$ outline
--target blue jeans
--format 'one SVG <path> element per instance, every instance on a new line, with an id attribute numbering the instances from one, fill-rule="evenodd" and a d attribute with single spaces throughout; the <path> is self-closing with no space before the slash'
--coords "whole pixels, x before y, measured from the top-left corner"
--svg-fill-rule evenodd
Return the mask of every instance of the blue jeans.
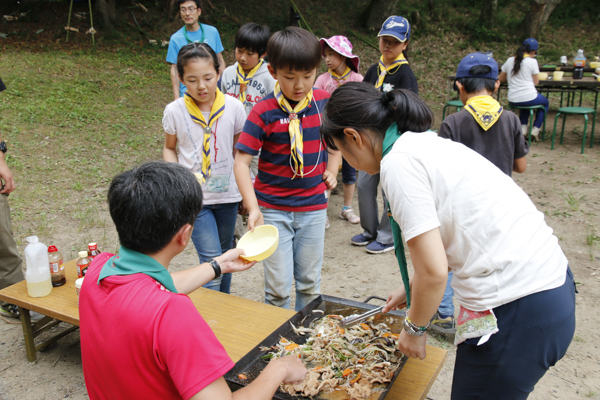
<path id="1" fill-rule="evenodd" d="M 196 218 L 192 234 L 192 240 L 196 249 L 199 258 L 199 262 L 202 263 L 221 255 L 232 247 L 237 212 L 239 203 L 224 203 L 226 204 L 205 205 Z M 219 291 L 230 294 L 231 274 L 222 274 L 220 277 L 212 280 L 203 286 L 206 288 Z"/>
<path id="2" fill-rule="evenodd" d="M 444 295 L 440 305 L 438 309 L 438 313 L 445 316 L 454 316 L 455 309 L 454 307 L 453 300 L 454 292 L 451 286 L 452 276 L 452 272 L 448 272 L 448 278 L 447 283 Z"/>
<path id="3" fill-rule="evenodd" d="M 538 93 L 538 96 L 534 99 L 530 101 L 526 102 L 521 102 L 517 103 L 509 102 L 510 106 L 523 106 L 544 105 L 547 115 L 549 108 L 549 100 L 544 96 Z M 536 110 L 536 115 L 534 123 L 534 127 L 541 128 L 543 123 L 544 113 L 542 109 Z M 528 125 L 529 118 L 530 114 L 530 110 L 520 110 L 519 116 L 522 125 Z"/>
<path id="4" fill-rule="evenodd" d="M 356 184 L 357 180 L 357 176 L 356 171 L 345 159 L 343 159 L 342 166 L 342 180 L 343 184 Z"/>
<path id="5" fill-rule="evenodd" d="M 261 207 L 265 224 L 270 224 L 276 226 L 279 232 L 279 245 L 275 252 L 264 261 L 265 291 L 265 303 L 289 309 L 292 282 L 295 282 L 296 294 L 295 310 L 299 311 L 320 294 L 321 272 L 323 258 L 326 214 L 326 210 L 321 210 L 305 212 L 291 212 Z"/>

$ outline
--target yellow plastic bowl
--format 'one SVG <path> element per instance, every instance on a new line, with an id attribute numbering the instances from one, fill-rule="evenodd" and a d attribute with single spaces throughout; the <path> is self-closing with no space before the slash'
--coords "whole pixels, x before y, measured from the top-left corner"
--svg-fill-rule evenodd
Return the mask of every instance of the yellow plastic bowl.
<path id="1" fill-rule="evenodd" d="M 594 69 L 599 68 L 600 68 L 600 62 L 590 62 L 590 67 Z"/>
<path id="2" fill-rule="evenodd" d="M 261 261 L 271 256 L 278 247 L 279 239 L 278 229 L 272 225 L 262 225 L 254 229 L 254 232 L 249 231 L 238 241 L 237 248 L 242 248 L 246 254 L 240 257 L 248 261 Z"/>
<path id="3" fill-rule="evenodd" d="M 202 173 L 194 173 L 195 176 L 198 182 L 198 183 L 202 185 L 203 183 L 203 177 Z"/>
<path id="4" fill-rule="evenodd" d="M 539 79 L 542 80 L 547 80 L 548 76 L 548 73 L 542 72 L 541 71 L 538 75 Z"/>

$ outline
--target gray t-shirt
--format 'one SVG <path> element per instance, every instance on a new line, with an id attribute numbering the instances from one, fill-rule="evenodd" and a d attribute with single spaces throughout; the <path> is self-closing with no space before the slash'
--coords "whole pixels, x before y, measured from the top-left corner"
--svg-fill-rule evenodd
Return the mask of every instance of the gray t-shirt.
<path id="1" fill-rule="evenodd" d="M 475 151 L 490 161 L 506 174 L 512 176 L 514 161 L 527 155 L 529 151 L 528 145 L 522 133 L 520 119 L 512 112 L 504 110 L 499 119 L 491 128 L 486 131 L 481 128 L 474 118 L 467 110 L 463 110 L 447 117 L 442 123 L 438 133 L 440 137 L 461 143 Z"/>

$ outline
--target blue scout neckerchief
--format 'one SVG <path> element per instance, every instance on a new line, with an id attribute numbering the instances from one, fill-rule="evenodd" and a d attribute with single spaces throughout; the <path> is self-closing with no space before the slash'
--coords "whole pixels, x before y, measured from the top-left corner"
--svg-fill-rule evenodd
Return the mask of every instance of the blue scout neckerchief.
<path id="1" fill-rule="evenodd" d="M 101 280 L 107 277 L 115 275 L 131 275 L 141 273 L 148 275 L 163 285 L 165 288 L 174 293 L 179 293 L 176 289 L 171 275 L 164 266 L 151 257 L 135 251 L 126 248 L 121 246 L 119 250 L 119 254 L 108 259 L 102 268 L 97 283 L 99 284 Z"/>
<path id="2" fill-rule="evenodd" d="M 201 23 L 199 23 L 200 28 L 202 33 L 201 39 L 198 41 L 193 41 L 188 37 L 187 33 L 187 29 L 185 25 L 184 24 L 183 31 L 184 35 L 188 43 L 188 44 L 193 43 L 204 43 L 205 37 L 205 33 L 203 27 Z"/>
<path id="3" fill-rule="evenodd" d="M 388 214 L 390 220 L 394 241 L 395 253 L 401 274 L 406 294 L 407 305 L 409 308 L 411 304 L 410 295 L 410 290 L 408 270 L 404 247 L 403 245 L 401 231 L 400 227 L 391 214 L 391 209 L 389 204 L 389 200 L 387 200 Z M 384 158 L 391 150 L 397 139 L 399 139 L 402 133 L 398 132 L 398 128 L 396 123 L 393 123 L 386 131 L 382 147 L 382 158 Z"/>

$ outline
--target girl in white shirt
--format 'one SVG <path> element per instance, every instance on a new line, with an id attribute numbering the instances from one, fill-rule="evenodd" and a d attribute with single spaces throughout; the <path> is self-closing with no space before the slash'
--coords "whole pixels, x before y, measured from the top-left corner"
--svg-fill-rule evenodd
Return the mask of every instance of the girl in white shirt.
<path id="1" fill-rule="evenodd" d="M 325 109 L 322 131 L 325 140 L 331 148 L 339 149 L 351 165 L 370 174 L 381 173 L 382 186 L 389 201 L 396 249 L 401 249 L 401 230 L 411 255 L 414 272 L 409 285 L 403 252 L 396 251 L 404 283 L 389 296 L 384 312 L 408 303 L 409 309 L 399 341 L 399 350 L 411 357 L 425 358 L 426 329 L 443 296 L 449 268 L 453 273 L 452 286 L 461 308 L 457 321 L 457 354 L 451 399 L 525 399 L 548 368 L 563 357 L 574 334 L 575 322 L 574 283 L 565 257 L 555 236 L 529 198 L 512 180 L 481 155 L 459 143 L 438 137 L 436 133 L 429 130 L 434 117 L 426 104 L 410 91 L 400 90 L 382 93 L 367 83 L 347 83 L 334 92 Z"/>
<path id="2" fill-rule="evenodd" d="M 508 99 L 511 107 L 518 106 L 523 106 L 544 105 L 546 115 L 549 108 L 549 100 L 544 96 L 538 93 L 535 87 L 539 82 L 539 67 L 535 57 L 539 46 L 537 40 L 533 38 L 528 38 L 521 44 L 514 57 L 510 57 L 501 68 L 502 71 L 499 77 L 500 82 L 508 82 Z M 531 134 L 533 139 L 538 140 L 540 130 L 542 126 L 544 117 L 544 111 L 538 108 L 536 115 Z M 527 138 L 528 132 L 528 123 L 530 114 L 530 110 L 520 110 L 519 114 L 522 126 L 523 135 Z"/>

